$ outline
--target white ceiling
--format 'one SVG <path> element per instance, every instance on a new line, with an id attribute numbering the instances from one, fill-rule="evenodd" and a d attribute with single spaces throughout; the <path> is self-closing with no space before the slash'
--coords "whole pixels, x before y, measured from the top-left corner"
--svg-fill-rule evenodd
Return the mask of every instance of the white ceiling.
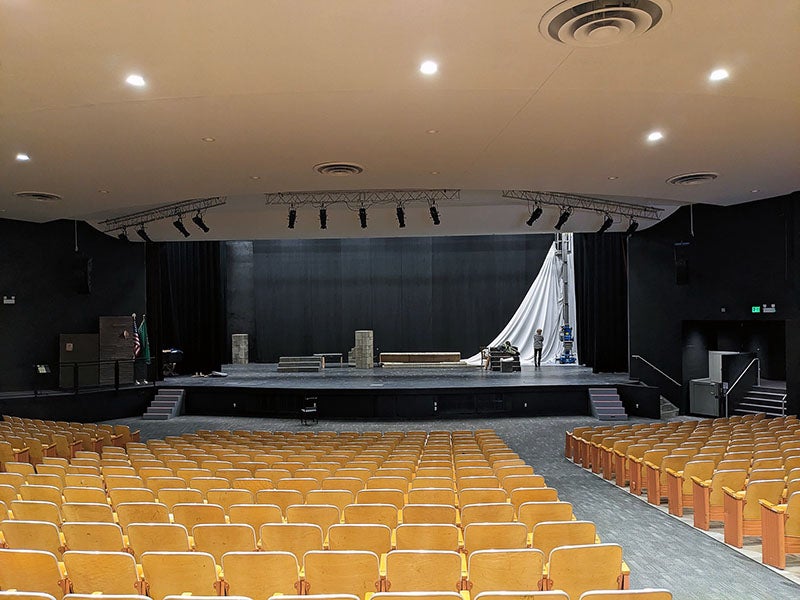
<path id="1" fill-rule="evenodd" d="M 784 194 L 800 188 L 800 2 L 793 0 L 672 0 L 672 13 L 652 31 L 619 45 L 578 49 L 543 39 L 538 30 L 540 18 L 560 0 L 164 0 L 144 3 L 132 0 L 0 0 L 0 217 L 36 221 L 71 218 L 95 221 L 185 199 L 225 195 L 229 203 L 208 213 L 209 237 L 229 238 L 526 232 L 527 205 L 500 197 L 501 189 L 550 190 L 600 196 L 667 207 L 698 202 L 726 205 Z M 285 208 L 264 207 L 260 194 L 277 190 L 450 188 L 465 190 L 466 204 L 442 208 L 442 228 L 434 232 L 423 206 L 415 225 L 399 232 L 390 207 L 371 215 L 369 230 L 359 231 L 356 215 L 332 219 L 328 231 L 320 233 L 312 210 L 300 213 L 297 230 L 287 232 Z M 330 178 L 314 172 L 313 165 L 327 161 L 352 161 L 365 166 L 364 174 L 347 178 Z M 719 172 L 719 179 L 701 186 L 678 187 L 664 181 L 675 174 L 704 170 Z M 12 194 L 23 189 L 60 194 L 64 200 L 50 204 L 20 200 Z M 591 214 L 569 220 L 571 230 L 597 228 L 602 217 Z M 151 226 L 161 240 L 181 237 L 168 223 Z M 440 71 L 430 78 L 417 70 L 424 59 L 438 60 Z M 712 85 L 707 75 L 719 66 L 730 70 L 730 78 Z M 130 73 L 143 74 L 149 85 L 136 89 L 123 82 Z M 649 145 L 644 138 L 653 129 L 664 131 L 664 141 Z M 555 217 L 547 212 L 534 229 L 550 230 Z M 30 154 L 30 162 L 16 162 L 17 152 Z"/>

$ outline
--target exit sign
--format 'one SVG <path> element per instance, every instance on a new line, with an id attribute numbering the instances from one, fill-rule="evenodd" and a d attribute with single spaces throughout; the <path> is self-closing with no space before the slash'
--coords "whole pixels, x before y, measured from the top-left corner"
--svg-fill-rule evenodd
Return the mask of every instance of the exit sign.
<path id="1" fill-rule="evenodd" d="M 777 312 L 776 305 L 774 304 L 751 305 L 751 314 L 773 314 Z"/>

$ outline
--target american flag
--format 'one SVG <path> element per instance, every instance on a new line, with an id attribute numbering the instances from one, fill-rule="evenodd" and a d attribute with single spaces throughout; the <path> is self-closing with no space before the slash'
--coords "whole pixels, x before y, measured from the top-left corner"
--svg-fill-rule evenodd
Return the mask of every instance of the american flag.
<path id="1" fill-rule="evenodd" d="M 133 358 L 136 358 L 141 350 L 141 343 L 138 331 L 135 315 L 132 317 L 133 321 L 133 337 L 134 351 Z"/>

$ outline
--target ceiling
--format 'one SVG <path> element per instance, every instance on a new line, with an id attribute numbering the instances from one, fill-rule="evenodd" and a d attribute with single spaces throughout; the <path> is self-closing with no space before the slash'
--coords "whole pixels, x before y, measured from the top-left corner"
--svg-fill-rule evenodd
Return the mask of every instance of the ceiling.
<path id="1" fill-rule="evenodd" d="M 579 47 L 556 43 L 539 33 L 540 20 L 560 0 L 173 0 L 156 2 L 75 0 L 1 0 L 0 5 L 0 217 L 33 221 L 72 218 L 93 222 L 195 197 L 227 196 L 227 205 L 208 211 L 209 239 L 378 235 L 414 235 L 551 231 L 559 209 L 548 209 L 534 228 L 526 228 L 527 203 L 502 198 L 502 189 L 562 191 L 664 207 L 666 213 L 687 202 L 726 205 L 786 194 L 800 187 L 800 2 L 783 0 L 655 0 L 667 10 L 661 22 L 646 34 L 604 47 Z M 314 209 L 300 209 L 296 230 L 286 230 L 286 207 L 265 207 L 262 194 L 275 191 L 461 188 L 464 201 L 441 207 L 442 227 L 433 228 L 425 206 L 409 207 L 409 228 L 399 231 L 392 206 L 371 212 L 369 229 L 360 230 L 356 214 L 332 212 L 329 228 L 320 232 Z M 312 167 L 326 161 L 353 161 L 365 169 L 359 176 L 333 177 L 318 174 Z M 704 185 L 678 186 L 665 183 L 672 175 L 709 170 L 720 176 Z M 564 230 L 596 230 L 603 215 L 588 213 L 571 218 Z M 49 204 L 16 198 L 18 191 L 50 192 L 64 199 Z M 168 222 L 147 227 L 159 239 L 183 239 Z M 430 77 L 420 73 L 419 64 L 426 59 L 438 61 L 439 71 Z M 143 75 L 148 85 L 134 88 L 124 81 L 132 73 Z M 729 78 L 710 83 L 711 70 L 727 68 Z M 654 129 L 663 132 L 663 140 L 650 144 L 645 138 Z M 14 160 L 22 151 L 30 161 Z"/>

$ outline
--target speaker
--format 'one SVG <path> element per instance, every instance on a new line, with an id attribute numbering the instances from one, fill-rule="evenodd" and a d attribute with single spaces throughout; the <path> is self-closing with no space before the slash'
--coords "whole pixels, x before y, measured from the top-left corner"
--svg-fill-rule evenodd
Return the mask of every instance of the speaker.
<path id="1" fill-rule="evenodd" d="M 674 257 L 675 271 L 676 285 L 688 285 L 689 281 L 689 260 L 688 258 L 689 242 L 674 243 Z"/>
<path id="2" fill-rule="evenodd" d="M 74 260 L 74 277 L 77 294 L 90 294 L 92 287 L 92 258 L 82 254 L 76 254 Z"/>

